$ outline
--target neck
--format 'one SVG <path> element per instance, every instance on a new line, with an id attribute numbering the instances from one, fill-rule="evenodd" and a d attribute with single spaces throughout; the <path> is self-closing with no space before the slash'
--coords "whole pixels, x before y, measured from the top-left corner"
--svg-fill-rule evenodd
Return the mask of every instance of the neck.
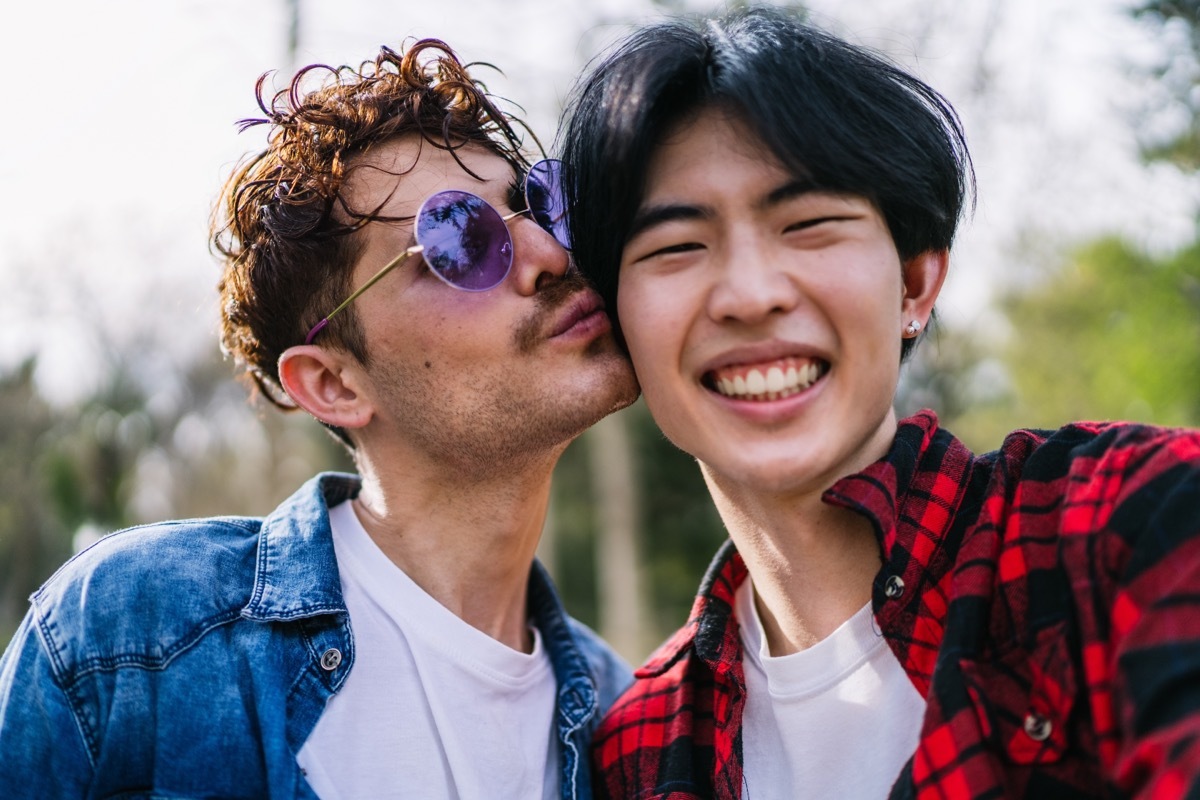
<path id="1" fill-rule="evenodd" d="M 748 568 L 755 587 L 756 601 L 771 655 L 780 656 L 804 650 L 823 639 L 870 601 L 872 582 L 880 566 L 880 546 L 868 521 L 854 512 L 825 504 L 819 494 L 799 496 L 765 492 L 727 482 L 703 464 L 704 475 L 723 521 Z"/>
<path id="2" fill-rule="evenodd" d="M 357 460 L 364 486 L 355 501 L 356 512 L 365 529 L 382 551 L 427 593 L 467 623 L 514 649 L 529 652 L 533 643 L 528 631 L 527 582 L 548 506 L 551 476 L 558 453 L 526 463 L 499 465 L 485 472 L 464 470 L 411 452 L 379 454 L 359 451 Z"/>

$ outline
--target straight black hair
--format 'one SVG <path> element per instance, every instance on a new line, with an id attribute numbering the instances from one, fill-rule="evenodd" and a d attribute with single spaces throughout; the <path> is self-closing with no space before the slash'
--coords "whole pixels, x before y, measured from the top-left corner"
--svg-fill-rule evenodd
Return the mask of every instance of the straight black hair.
<path id="1" fill-rule="evenodd" d="M 580 78 L 570 96 L 559 137 L 571 217 L 574 256 L 582 271 L 595 283 L 614 317 L 621 254 L 643 195 L 647 167 L 662 137 L 679 123 L 707 108 L 717 108 L 746 125 L 786 169 L 824 189 L 860 195 L 874 203 L 885 220 L 901 259 L 950 247 L 974 177 L 964 133 L 956 112 L 939 93 L 879 55 L 805 24 L 794 14 L 771 8 L 750 8 L 712 19 L 679 19 L 639 29 L 604 55 Z M 905 339 L 905 356 L 915 340 Z"/>

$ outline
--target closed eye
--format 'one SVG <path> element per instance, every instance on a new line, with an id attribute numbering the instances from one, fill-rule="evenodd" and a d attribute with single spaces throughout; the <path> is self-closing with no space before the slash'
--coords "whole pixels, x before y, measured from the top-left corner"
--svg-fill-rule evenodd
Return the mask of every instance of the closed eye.
<path id="1" fill-rule="evenodd" d="M 783 232 L 789 232 L 810 229 L 827 223 L 838 222 L 851 221 L 858 218 L 853 216 L 824 216 L 798 221 L 786 227 Z"/>
<path id="2" fill-rule="evenodd" d="M 703 245 L 696 242 L 682 242 L 656 249 L 639 258 L 638 260 L 644 260 L 660 256 L 686 252 L 703 249 Z"/>

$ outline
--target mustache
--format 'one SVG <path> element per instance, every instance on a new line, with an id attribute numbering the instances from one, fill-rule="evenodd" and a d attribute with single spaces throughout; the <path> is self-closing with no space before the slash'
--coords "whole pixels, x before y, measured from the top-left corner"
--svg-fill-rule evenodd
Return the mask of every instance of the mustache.
<path id="1" fill-rule="evenodd" d="M 594 289 L 592 285 L 580 272 L 572 270 L 537 292 L 537 308 L 527 318 L 516 325 L 515 332 L 515 339 L 519 352 L 526 353 L 532 351 L 543 337 L 543 333 L 550 321 L 567 302 L 581 291 Z"/>

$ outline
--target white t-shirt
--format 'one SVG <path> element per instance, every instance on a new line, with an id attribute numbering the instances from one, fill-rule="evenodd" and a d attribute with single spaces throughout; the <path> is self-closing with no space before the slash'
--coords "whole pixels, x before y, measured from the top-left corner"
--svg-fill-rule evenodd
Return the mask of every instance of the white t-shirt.
<path id="1" fill-rule="evenodd" d="M 925 702 L 876 628 L 869 603 L 818 644 L 795 654 L 771 658 L 748 576 L 737 592 L 735 611 L 743 640 L 747 698 L 743 719 L 744 797 L 750 800 L 813 798 L 886 798 L 894 781 L 918 744 Z"/>
<path id="2" fill-rule="evenodd" d="M 330 514 L 336 555 L 354 638 L 354 664 L 341 690 L 331 698 L 297 758 L 311 786 L 323 800 L 406 798 L 558 798 L 559 776 L 554 719 L 557 689 L 552 666 L 535 627 L 533 653 L 525 655 L 470 626 L 423 591 L 377 547 L 360 523 L 349 501 L 332 508 Z"/>

